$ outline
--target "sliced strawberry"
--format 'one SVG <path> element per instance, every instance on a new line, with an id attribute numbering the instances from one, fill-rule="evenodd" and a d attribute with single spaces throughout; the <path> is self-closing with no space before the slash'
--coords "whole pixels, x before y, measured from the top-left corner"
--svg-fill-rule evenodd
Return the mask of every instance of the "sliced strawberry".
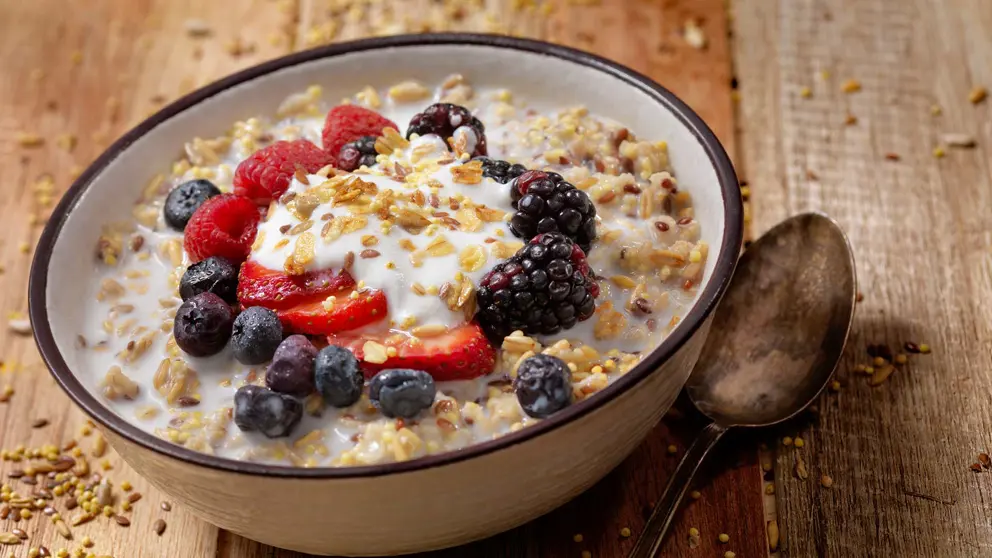
<path id="1" fill-rule="evenodd" d="M 322 270 L 295 276 L 291 276 L 279 271 L 272 270 L 250 260 L 241 265 L 238 287 L 238 299 L 243 307 L 262 306 L 275 310 L 291 308 L 305 301 L 310 301 L 319 297 L 323 299 L 332 294 L 353 289 L 356 284 L 352 276 L 345 271 Z"/>
<path id="2" fill-rule="evenodd" d="M 323 305 L 328 296 L 315 297 L 287 309 L 276 310 L 285 330 L 296 333 L 331 335 L 356 329 L 383 319 L 387 316 L 388 304 L 385 294 L 380 290 L 369 289 L 361 291 L 353 298 L 350 293 L 337 295 L 334 304 L 328 309 Z"/>
<path id="3" fill-rule="evenodd" d="M 351 350 L 362 363 L 362 369 L 368 378 L 383 369 L 398 368 L 414 369 L 426 371 L 437 381 L 446 381 L 470 379 L 491 373 L 496 360 L 496 350 L 489 342 L 480 327 L 473 322 L 458 327 L 441 336 L 417 339 L 396 336 L 374 335 L 339 335 L 327 337 L 330 344 L 345 347 Z M 387 347 L 396 347 L 397 355 L 381 363 L 373 363 L 364 360 L 364 344 L 369 341 L 375 341 Z"/>

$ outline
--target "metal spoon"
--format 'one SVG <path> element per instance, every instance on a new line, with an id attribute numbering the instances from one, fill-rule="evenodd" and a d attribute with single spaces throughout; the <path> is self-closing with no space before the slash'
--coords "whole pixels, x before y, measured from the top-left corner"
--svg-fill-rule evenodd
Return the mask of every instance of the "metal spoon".
<path id="1" fill-rule="evenodd" d="M 794 216 L 771 229 L 743 253 L 728 291 L 716 312 L 700 357 L 686 385 L 688 395 L 698 409 L 713 421 L 704 428 L 680 462 L 629 558 L 653 558 L 700 463 L 729 427 L 764 427 L 787 420 L 807 407 L 825 387 L 837 365 L 847 339 L 854 312 L 856 293 L 855 267 L 848 239 L 834 221 L 820 214 L 811 213 Z"/>

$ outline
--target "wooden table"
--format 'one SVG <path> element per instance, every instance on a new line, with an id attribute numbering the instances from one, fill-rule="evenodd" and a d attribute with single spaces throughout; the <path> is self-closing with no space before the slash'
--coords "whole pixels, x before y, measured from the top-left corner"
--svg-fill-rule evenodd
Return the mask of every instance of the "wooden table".
<path id="1" fill-rule="evenodd" d="M 5 233 L 0 241 L 0 310 L 24 312 L 29 254 L 53 199 L 114 138 L 171 98 L 239 68 L 310 45 L 374 34 L 434 30 L 490 31 L 542 38 L 598 52 L 652 76 L 688 101 L 718 133 L 753 192 L 753 230 L 760 233 L 791 213 L 823 209 L 846 227 L 856 251 L 864 299 L 837 384 L 813 413 L 774 432 L 733 436 L 716 455 L 668 539 L 665 557 L 767 556 L 766 522 L 778 521 L 781 556 L 981 556 L 992 550 L 991 472 L 969 469 L 992 444 L 992 331 L 992 252 L 992 103 L 968 100 L 975 86 L 992 86 L 992 6 L 985 0 L 733 0 L 728 8 L 722 0 L 447 0 L 360 1 L 352 0 L 89 0 L 85 2 L 0 0 L 0 200 Z M 642 521 L 699 423 L 691 413 L 668 418 L 639 450 L 603 482 L 568 505 L 526 526 L 482 542 L 430 556 L 532 557 L 624 557 Z M 130 528 L 105 519 L 75 528 L 72 544 L 60 539 L 53 524 L 40 516 L 17 524 L 0 521 L 0 532 L 22 527 L 31 538 L 20 546 L 2 546 L 0 556 L 27 557 L 29 546 L 75 549 L 89 535 L 95 554 L 132 557 L 290 558 L 299 554 L 272 549 L 213 528 L 176 507 L 168 513 L 159 507 L 164 497 L 108 452 L 105 475 L 144 494 L 129 513 Z M 12 329 L 0 332 L 0 383 L 15 390 L 0 407 L 0 446 L 77 442 L 91 452 L 95 435 L 83 436 L 84 418 L 50 380 L 29 337 Z M 884 343 L 898 351 L 905 341 L 930 344 L 933 354 L 910 356 L 887 380 L 873 387 L 857 367 L 871 362 L 866 345 Z M 157 518 L 169 525 L 160 538 L 151 531 Z M 781 443 L 784 436 L 803 438 L 803 448 Z M 688 536 L 691 528 L 700 530 L 698 545 Z M 971 149 L 952 145 L 974 139 Z M 798 460 L 808 474 L 796 475 Z"/>

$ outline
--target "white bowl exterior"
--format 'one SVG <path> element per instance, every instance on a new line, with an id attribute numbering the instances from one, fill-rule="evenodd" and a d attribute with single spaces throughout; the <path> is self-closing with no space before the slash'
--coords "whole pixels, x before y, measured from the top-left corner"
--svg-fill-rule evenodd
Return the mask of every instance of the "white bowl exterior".
<path id="1" fill-rule="evenodd" d="M 166 171 L 181 153 L 185 143 L 195 137 L 214 137 L 227 132 L 235 121 L 273 113 L 283 99 L 316 83 L 324 88 L 324 99 L 333 100 L 350 96 L 368 84 L 381 88 L 407 78 L 435 84 L 453 73 L 461 73 L 479 87 L 507 88 L 537 110 L 584 105 L 594 113 L 621 122 L 640 137 L 668 141 L 673 170 L 681 188 L 691 193 L 703 240 L 711 245 L 711 257 L 707 258 L 701 290 L 712 275 L 725 226 L 722 194 L 716 172 L 701 143 L 675 115 L 642 91 L 598 70 L 552 56 L 480 45 L 425 45 L 362 51 L 298 64 L 234 86 L 188 109 L 153 128 L 127 147 L 98 175 L 70 213 L 54 246 L 47 288 L 47 303 L 52 312 L 51 329 L 68 368 L 76 370 L 83 366 L 74 347 L 78 333 L 84 333 L 86 301 L 93 291 L 86 278 L 95 277 L 97 263 L 93 255 L 102 225 L 109 221 L 130 219 L 131 210 L 145 185 L 156 175 Z M 82 374 L 80 380 L 96 378 L 96 374 Z M 91 379 L 87 388 L 96 391 Z"/>

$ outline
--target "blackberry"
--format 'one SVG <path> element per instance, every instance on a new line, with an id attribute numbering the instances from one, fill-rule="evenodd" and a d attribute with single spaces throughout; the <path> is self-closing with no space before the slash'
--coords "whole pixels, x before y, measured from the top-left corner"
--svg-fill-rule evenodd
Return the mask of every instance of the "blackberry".
<path id="1" fill-rule="evenodd" d="M 338 162 L 337 167 L 342 170 L 349 171 L 353 171 L 359 168 L 363 165 L 370 167 L 376 164 L 376 159 L 377 153 L 375 149 L 376 136 L 364 136 L 354 141 L 347 143 L 341 147 L 338 156 Z"/>
<path id="2" fill-rule="evenodd" d="M 511 164 L 506 161 L 487 158 L 489 157 L 476 157 L 482 164 L 483 176 L 491 178 L 500 183 L 505 184 L 516 178 L 528 170 L 520 164 Z"/>
<path id="3" fill-rule="evenodd" d="M 566 407 L 571 403 L 572 395 L 571 372 L 566 363 L 560 359 L 550 355 L 538 354 L 524 360 L 520 365 L 513 383 L 518 401 L 526 414 L 536 418 L 545 418 Z"/>
<path id="4" fill-rule="evenodd" d="M 510 191 L 512 206 L 516 211 L 510 221 L 510 228 L 514 235 L 527 241 L 539 234 L 553 232 L 563 233 L 577 244 L 586 252 L 590 250 L 592 241 L 596 239 L 596 208 L 586 193 L 577 189 L 557 173 L 540 171 L 528 171 L 515 178 Z"/>
<path id="5" fill-rule="evenodd" d="M 454 137 L 456 141 L 461 139 L 462 134 L 469 134 L 466 138 L 466 150 L 473 157 L 487 155 L 487 147 L 484 124 L 466 108 L 449 103 L 437 103 L 429 106 L 410 120 L 406 135 L 407 139 L 415 133 L 421 136 L 429 134 L 435 134 L 446 140 Z"/>
<path id="6" fill-rule="evenodd" d="M 537 236 L 510 258 L 498 264 L 482 278 L 477 294 L 478 321 L 491 339 L 498 342 L 516 329 L 528 334 L 555 334 L 591 317 L 595 310 L 595 299 L 599 293 L 599 286 L 593 279 L 584 253 L 578 245 L 560 233 L 546 233 Z"/>

